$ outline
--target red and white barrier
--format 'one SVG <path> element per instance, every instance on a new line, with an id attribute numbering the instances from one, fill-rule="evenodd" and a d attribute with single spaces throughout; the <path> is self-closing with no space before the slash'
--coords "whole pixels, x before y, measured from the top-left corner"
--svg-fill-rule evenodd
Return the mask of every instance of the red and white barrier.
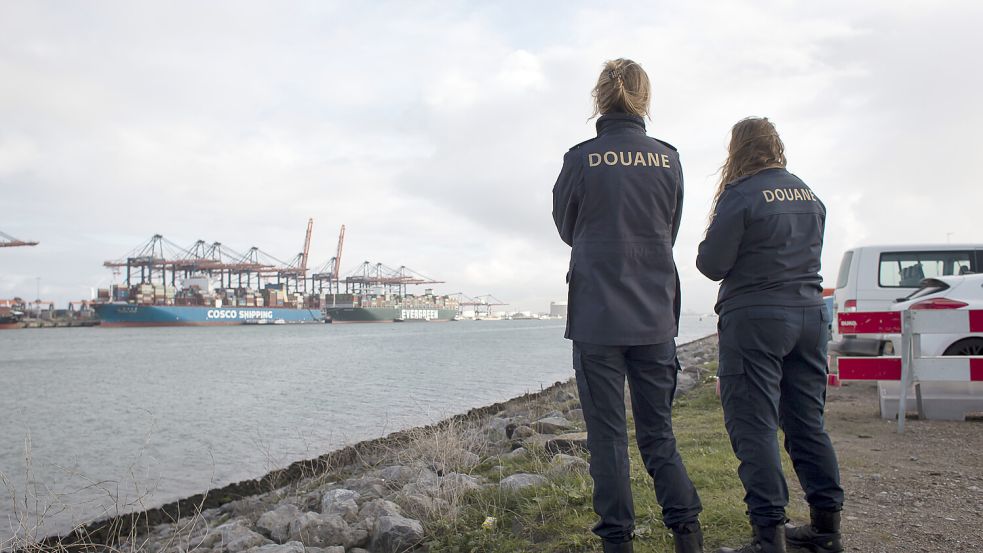
<path id="1" fill-rule="evenodd" d="M 861 357 L 839 357 L 838 362 L 838 381 L 869 380 L 900 381 L 898 428 L 903 433 L 906 410 L 906 399 L 908 387 L 913 383 L 929 381 L 958 382 L 983 382 L 983 356 L 922 357 L 920 349 L 920 338 L 922 334 L 954 334 L 983 332 L 983 310 L 954 310 L 909 310 L 901 312 L 862 312 L 838 314 L 837 324 L 841 334 L 902 334 L 901 356 Z"/>

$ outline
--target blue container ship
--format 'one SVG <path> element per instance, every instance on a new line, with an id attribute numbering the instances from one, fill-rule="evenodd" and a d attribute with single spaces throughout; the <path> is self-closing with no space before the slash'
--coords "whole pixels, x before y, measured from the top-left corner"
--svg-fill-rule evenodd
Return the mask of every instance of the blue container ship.
<path id="1" fill-rule="evenodd" d="M 114 327 L 187 326 L 224 326 L 254 324 L 290 324 L 325 323 L 325 318 L 321 309 L 288 308 L 284 307 L 221 307 L 158 305 L 142 305 L 123 303 L 103 303 L 92 305 L 101 320 L 101 326 Z"/>

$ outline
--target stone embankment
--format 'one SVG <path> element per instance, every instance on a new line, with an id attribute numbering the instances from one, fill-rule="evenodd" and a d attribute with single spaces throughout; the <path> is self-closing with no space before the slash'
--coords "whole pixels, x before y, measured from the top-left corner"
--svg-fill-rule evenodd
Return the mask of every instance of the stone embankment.
<path id="1" fill-rule="evenodd" d="M 506 494 L 546 484 L 553 478 L 575 471 L 587 472 L 586 437 L 582 413 L 573 381 L 555 384 L 543 391 L 479 409 L 428 427 L 401 432 L 277 471 L 260 480 L 234 485 L 151 511 L 90 526 L 76 536 L 123 550 L 172 553 L 391 553 L 426 549 L 427 529 L 435 521 L 452 519 L 469 494 L 493 487 Z M 680 347 L 679 394 L 689 390 L 708 375 L 704 363 L 716 358 L 716 337 L 708 337 Z M 512 473 L 502 465 L 525 468 Z M 549 462 L 516 462 L 547 458 Z M 547 456 L 532 455 L 530 451 L 547 452 Z"/>

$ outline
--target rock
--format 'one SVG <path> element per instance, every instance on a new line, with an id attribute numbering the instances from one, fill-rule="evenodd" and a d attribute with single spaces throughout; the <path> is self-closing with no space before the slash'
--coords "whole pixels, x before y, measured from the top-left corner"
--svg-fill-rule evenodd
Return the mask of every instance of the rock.
<path id="1" fill-rule="evenodd" d="M 213 522 L 217 520 L 222 516 L 222 511 L 218 508 L 210 508 L 212 509 L 207 509 L 201 512 L 201 518 L 208 522 Z M 183 519 L 179 520 L 179 526 L 187 526 L 187 522 L 181 522 L 187 519 Z"/>
<path id="2" fill-rule="evenodd" d="M 401 485 L 412 482 L 436 483 L 437 479 L 437 474 L 428 468 L 412 467 L 401 465 L 395 465 L 383 469 L 377 472 L 379 476 L 387 483 Z"/>
<path id="3" fill-rule="evenodd" d="M 415 516 L 419 516 L 426 518 L 430 516 L 434 513 L 447 513 L 451 507 L 450 503 L 442 498 L 419 494 L 402 495 L 400 501 L 406 508 L 409 513 Z"/>
<path id="4" fill-rule="evenodd" d="M 320 510 L 322 491 L 312 491 L 303 495 L 286 497 L 280 504 L 288 503 L 297 507 L 302 513 L 312 511 L 316 512 Z"/>
<path id="5" fill-rule="evenodd" d="M 696 379 L 690 374 L 686 372 L 679 372 L 677 375 L 677 380 L 675 392 L 675 397 L 684 394 L 694 388 L 697 383 Z"/>
<path id="6" fill-rule="evenodd" d="M 249 549 L 247 553 L 305 553 L 305 547 L 302 543 L 295 541 L 291 541 L 281 545 L 279 544 L 269 544 Z"/>
<path id="7" fill-rule="evenodd" d="M 503 458 L 510 459 L 521 459 L 529 454 L 528 450 L 522 447 L 520 447 L 504 455 L 503 454 Z"/>
<path id="8" fill-rule="evenodd" d="M 357 501 L 361 495 L 357 492 L 346 489 L 334 489 L 324 493 L 321 500 L 321 513 L 339 515 L 348 522 L 354 522 L 357 518 L 359 508 Z"/>
<path id="9" fill-rule="evenodd" d="M 321 550 L 321 553 L 345 553 L 346 551 L 345 547 L 341 546 L 331 546 Z M 309 548 L 307 553 L 313 553 Z"/>
<path id="10" fill-rule="evenodd" d="M 374 527 L 376 518 L 365 518 L 349 526 L 349 540 L 347 544 L 347 547 L 367 545 L 370 536 Z"/>
<path id="11" fill-rule="evenodd" d="M 547 434 L 557 434 L 570 429 L 573 427 L 572 423 L 562 416 L 550 416 L 536 421 L 532 424 L 533 429 L 540 433 Z"/>
<path id="12" fill-rule="evenodd" d="M 507 490 L 515 491 L 529 487 L 542 485 L 547 483 L 547 479 L 540 475 L 521 473 L 516 473 L 504 479 L 500 482 L 500 487 Z"/>
<path id="13" fill-rule="evenodd" d="M 291 541 L 301 541 L 305 546 L 322 547 L 341 545 L 347 545 L 350 540 L 349 527 L 347 523 L 342 517 L 337 515 L 308 512 L 291 522 L 289 529 L 289 534 Z"/>
<path id="14" fill-rule="evenodd" d="M 424 536 L 422 524 L 416 520 L 397 515 L 395 516 L 383 516 L 378 519 L 371 539 L 370 550 L 376 553 L 401 553 L 409 550 L 421 542 Z"/>
<path id="15" fill-rule="evenodd" d="M 379 518 L 383 516 L 398 516 L 402 515 L 402 511 L 399 505 L 391 501 L 381 499 L 377 499 L 365 503 L 361 508 L 358 514 L 359 518 Z"/>
<path id="16" fill-rule="evenodd" d="M 462 474 L 452 472 L 444 476 L 440 481 L 440 490 L 443 495 L 457 496 L 467 492 L 477 490 L 481 488 L 480 481 L 474 477 Z"/>
<path id="17" fill-rule="evenodd" d="M 530 427 L 525 425 L 517 426 L 512 435 L 513 439 L 518 439 L 520 440 L 529 438 L 535 435 L 537 432 Z"/>
<path id="18" fill-rule="evenodd" d="M 345 488 L 359 493 L 362 499 L 371 498 L 381 498 L 386 496 L 388 489 L 383 479 L 371 476 L 363 476 L 358 478 L 353 478 L 346 480 L 343 484 Z"/>
<path id="19" fill-rule="evenodd" d="M 225 551 L 232 553 L 238 553 L 254 547 L 258 547 L 272 543 L 267 538 L 247 527 L 243 521 L 238 520 L 218 526 L 213 532 L 218 535 L 218 540 L 215 540 L 209 547 L 220 547 Z"/>
<path id="20" fill-rule="evenodd" d="M 357 548 L 354 548 L 350 549 L 348 553 L 370 553 L 368 550 L 356 547 Z"/>
<path id="21" fill-rule="evenodd" d="M 551 461 L 549 470 L 549 474 L 554 475 L 558 475 L 576 472 L 587 472 L 589 469 L 589 463 L 582 458 L 564 454 L 556 454 Z"/>
<path id="22" fill-rule="evenodd" d="M 588 452 L 587 441 L 587 432 L 580 432 L 574 433 L 563 434 L 547 439 L 544 444 L 544 448 L 549 452 L 554 453 L 567 453 Z"/>
<path id="23" fill-rule="evenodd" d="M 556 393 L 555 398 L 556 403 L 562 403 L 568 401 L 577 399 L 577 396 L 570 392 L 566 390 L 561 390 Z"/>
<path id="24" fill-rule="evenodd" d="M 461 470 L 469 471 L 480 463 L 480 458 L 476 453 L 461 449 L 452 449 L 441 452 L 442 459 L 434 460 L 431 467 L 437 475 L 443 475 L 450 472 Z"/>
<path id="25" fill-rule="evenodd" d="M 295 506 L 291 504 L 282 504 L 273 510 L 265 513 L 259 517 L 256 526 L 260 531 L 270 537 L 278 543 L 283 544 L 289 539 L 289 527 L 291 522 L 301 516 L 302 512 Z"/>
<path id="26" fill-rule="evenodd" d="M 461 453 L 459 466 L 463 468 L 468 470 L 472 469 L 477 466 L 480 462 L 480 456 L 472 452 L 465 451 Z"/>
<path id="27" fill-rule="evenodd" d="M 220 511 L 238 518 L 240 517 L 254 519 L 261 513 L 269 509 L 269 504 L 258 496 L 246 497 L 226 503 L 219 508 Z"/>
<path id="28" fill-rule="evenodd" d="M 499 417 L 493 417 L 484 425 L 484 432 L 488 439 L 494 442 L 504 440 L 509 438 L 508 429 L 510 422 L 508 419 Z"/>
<path id="29" fill-rule="evenodd" d="M 571 419 L 577 420 L 581 421 L 584 420 L 583 411 L 581 408 L 579 408 L 568 410 L 567 416 Z"/>
<path id="30" fill-rule="evenodd" d="M 433 496 L 439 494 L 439 482 L 432 485 L 428 484 L 411 483 L 406 485 L 401 489 L 400 494 L 405 496 L 412 495 L 418 495 Z"/>

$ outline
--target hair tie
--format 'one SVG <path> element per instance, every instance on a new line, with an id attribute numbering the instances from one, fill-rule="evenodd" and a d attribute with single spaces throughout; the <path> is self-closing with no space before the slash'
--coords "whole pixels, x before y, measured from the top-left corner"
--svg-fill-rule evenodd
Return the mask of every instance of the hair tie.
<path id="1" fill-rule="evenodd" d="M 622 68 L 613 69 L 608 71 L 608 76 L 610 80 L 618 79 L 620 80 L 624 74 Z"/>

